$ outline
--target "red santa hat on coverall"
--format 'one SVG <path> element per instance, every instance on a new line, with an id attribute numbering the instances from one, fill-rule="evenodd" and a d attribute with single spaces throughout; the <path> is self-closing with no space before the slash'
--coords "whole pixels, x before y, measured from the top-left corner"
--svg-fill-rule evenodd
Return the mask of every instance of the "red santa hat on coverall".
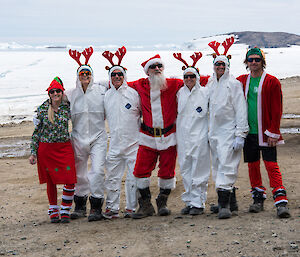
<path id="1" fill-rule="evenodd" d="M 145 73 L 148 74 L 148 72 L 149 66 L 155 63 L 160 63 L 164 65 L 159 54 L 157 54 L 141 64 L 144 69 Z"/>

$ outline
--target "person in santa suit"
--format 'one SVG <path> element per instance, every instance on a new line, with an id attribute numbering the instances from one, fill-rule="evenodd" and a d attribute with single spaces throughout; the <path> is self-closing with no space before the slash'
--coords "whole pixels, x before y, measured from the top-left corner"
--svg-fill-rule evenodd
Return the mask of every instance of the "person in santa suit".
<path id="1" fill-rule="evenodd" d="M 175 126 L 177 111 L 176 95 L 179 89 L 183 84 L 183 80 L 172 78 L 173 79 L 165 78 L 164 73 L 164 65 L 159 55 L 155 55 L 142 64 L 145 72 L 149 78 L 142 78 L 133 82 L 128 82 L 128 85 L 134 88 L 138 93 L 140 97 L 143 123 L 141 125 L 137 158 L 134 170 L 134 175 L 137 181 L 137 186 L 140 196 L 138 199 L 139 207 L 138 211 L 131 217 L 137 219 L 146 217 L 155 214 L 154 208 L 151 202 L 150 183 L 150 177 L 153 170 L 155 169 L 157 160 L 159 157 L 158 183 L 160 190 L 159 194 L 156 200 L 158 211 L 158 215 L 163 216 L 169 215 L 170 211 L 167 207 L 167 200 L 172 188 L 175 188 L 175 165 L 177 153 L 176 148 L 176 126 Z"/>
<path id="2" fill-rule="evenodd" d="M 124 214 L 124 218 L 130 218 L 135 211 L 137 206 L 137 193 L 136 180 L 133 174 L 138 147 L 138 141 L 140 125 L 140 118 L 141 114 L 140 107 L 140 100 L 137 91 L 127 85 L 126 70 L 121 64 L 122 59 L 126 53 L 126 48 L 123 46 L 114 54 L 106 50 L 102 55 L 109 60 L 112 65 L 111 67 L 106 66 L 109 77 L 109 88 L 105 95 L 104 103 L 105 111 L 105 116 L 108 123 L 110 138 L 109 147 L 106 159 L 106 170 L 107 170 L 105 183 L 107 196 L 106 199 L 106 209 L 103 215 L 105 218 L 112 219 L 119 217 L 120 198 L 121 184 L 124 173 L 127 167 L 125 186 L 125 190 L 126 204 Z M 116 65 L 113 61 L 113 56 L 117 56 L 119 60 Z"/>
<path id="3" fill-rule="evenodd" d="M 102 206 L 104 201 L 105 161 L 107 146 L 107 136 L 105 127 L 104 106 L 104 99 L 106 88 L 94 82 L 94 77 L 92 68 L 88 64 L 89 59 L 93 52 L 92 47 L 86 49 L 82 52 L 86 60 L 84 65 L 80 61 L 81 53 L 75 50 L 70 49 L 69 54 L 79 65 L 77 73 L 76 87 L 66 91 L 67 98 L 70 103 L 72 126 L 72 143 L 75 154 L 75 161 L 77 173 L 77 183 L 75 189 L 75 194 L 74 198 L 75 206 L 75 210 L 71 215 L 71 219 L 78 219 L 86 216 L 86 204 L 88 196 L 90 195 L 89 199 L 91 207 L 88 221 L 97 221 L 102 219 Z M 91 158 L 91 169 L 88 173 L 88 159 Z"/>
<path id="4" fill-rule="evenodd" d="M 178 109 L 178 113 L 176 123 L 177 149 L 178 153 L 178 160 L 185 190 L 182 195 L 182 199 L 186 206 L 181 210 L 181 214 L 186 215 L 199 215 L 204 213 L 205 204 L 207 196 L 207 189 L 210 172 L 210 153 L 208 139 L 208 101 L 209 97 L 207 88 L 200 85 L 200 77 L 199 70 L 195 66 L 198 60 L 202 57 L 202 53 L 198 52 L 190 56 L 194 61 L 190 67 L 181 56 L 181 53 L 173 54 L 175 58 L 186 64 L 181 68 L 183 69 L 184 85 L 177 93 Z"/>
<path id="5" fill-rule="evenodd" d="M 241 157 L 241 153 L 248 130 L 247 113 L 247 108 L 245 98 L 243 92 L 241 83 L 232 76 L 229 71 L 230 65 L 230 56 L 226 56 L 228 50 L 234 42 L 234 38 L 232 37 L 225 40 L 222 44 L 225 50 L 222 56 L 218 50 L 220 43 L 215 41 L 210 42 L 209 45 L 215 51 L 213 63 L 214 74 L 209 80 L 207 86 L 209 89 L 209 139 L 212 161 L 212 175 L 218 196 L 218 218 L 223 219 L 230 218 L 233 211 L 237 211 L 237 207 L 234 187 L 237 177 L 239 164 Z"/>
<path id="6" fill-rule="evenodd" d="M 250 212 L 257 213 L 263 210 L 263 204 L 266 197 L 266 189 L 263 185 L 260 170 L 260 151 L 262 156 L 270 181 L 270 185 L 273 189 L 272 191 L 275 205 L 277 209 L 277 214 L 279 218 L 289 218 L 290 214 L 287 205 L 288 202 L 286 194 L 286 190 L 283 185 L 281 172 L 277 163 L 277 156 L 276 145 L 284 144 L 280 131 L 280 122 L 282 114 L 282 97 L 281 84 L 277 78 L 265 72 L 266 62 L 264 52 L 259 48 L 255 47 L 248 50 L 244 61 L 246 68 L 250 70 L 250 74 L 241 75 L 237 79 L 242 82 L 245 95 L 247 99 L 248 109 L 248 119 L 250 130 L 245 142 L 244 151 L 244 161 L 248 163 L 249 175 L 252 191 L 253 203 L 249 209 Z"/>
<path id="7" fill-rule="evenodd" d="M 31 155 L 29 159 L 30 164 L 37 164 L 40 184 L 47 183 L 47 192 L 49 203 L 49 209 L 48 213 L 50 217 L 51 223 L 56 223 L 60 222 L 65 223 L 70 223 L 70 213 L 74 193 L 74 189 L 76 181 L 76 172 L 75 167 L 74 154 L 70 140 L 68 128 L 68 122 L 70 118 L 70 107 L 68 103 L 62 100 L 64 89 L 62 81 L 59 77 L 55 77 L 47 89 L 49 97 L 37 110 L 36 121 L 36 126 L 32 136 L 31 147 Z M 57 206 L 57 184 L 64 184 L 62 198 L 61 206 Z M 61 214 L 61 220 L 59 216 Z"/>

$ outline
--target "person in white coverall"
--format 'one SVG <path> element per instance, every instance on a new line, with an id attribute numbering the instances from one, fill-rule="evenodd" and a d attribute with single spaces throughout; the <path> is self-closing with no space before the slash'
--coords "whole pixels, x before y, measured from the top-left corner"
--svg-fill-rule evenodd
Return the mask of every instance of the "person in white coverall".
<path id="1" fill-rule="evenodd" d="M 91 211 L 87 221 L 94 221 L 102 219 L 102 206 L 104 201 L 105 161 L 107 146 L 107 136 L 105 128 L 104 111 L 104 98 L 107 88 L 94 83 L 93 72 L 92 68 L 88 65 L 81 65 L 77 71 L 76 88 L 66 91 L 66 95 L 70 103 L 72 126 L 72 131 L 71 135 L 75 156 L 75 163 L 77 174 L 77 183 L 75 187 L 75 194 L 74 199 L 75 205 L 75 209 L 71 216 L 71 220 L 86 216 L 86 203 L 88 195 L 90 194 Z M 88 173 L 88 160 L 90 156 L 91 162 L 91 169 Z"/>
<path id="2" fill-rule="evenodd" d="M 211 151 L 212 165 L 212 175 L 218 195 L 218 217 L 221 219 L 231 217 L 231 210 L 233 210 L 230 201 L 231 194 L 235 196 L 234 185 L 237 179 L 238 167 L 240 162 L 242 149 L 244 144 L 244 140 L 248 132 L 247 109 L 245 98 L 243 92 L 241 83 L 232 76 L 229 71 L 229 59 L 224 55 L 219 55 L 213 60 L 214 70 L 214 74 L 209 80 L 207 86 L 209 89 L 209 139 Z"/>
<path id="3" fill-rule="evenodd" d="M 185 190 L 185 191 L 182 195 L 182 199 L 185 203 L 186 207 L 182 209 L 181 213 L 183 214 L 198 215 L 203 213 L 207 196 L 207 185 L 210 173 L 210 156 L 208 138 L 208 89 L 199 85 L 200 77 L 196 69 L 190 67 L 184 71 L 184 86 L 177 92 L 178 102 L 178 114 L 176 123 L 177 131 L 176 135 L 177 141 L 178 160 Z"/>
<path id="4" fill-rule="evenodd" d="M 140 124 L 141 111 L 140 110 L 140 101 L 138 93 L 127 85 L 126 78 L 126 73 L 124 67 L 117 65 L 113 65 L 109 71 L 109 78 L 110 88 L 106 93 L 104 102 L 106 118 L 108 122 L 110 133 L 110 139 L 109 148 L 106 160 L 107 175 L 105 184 L 107 193 L 106 204 L 106 211 L 102 214 L 106 218 L 115 218 L 119 217 L 120 194 L 122 178 L 127 167 L 125 186 L 126 204 L 124 215 L 125 218 L 130 218 L 132 213 L 135 212 L 137 205 L 137 191 L 136 180 L 133 174 L 138 147 L 138 143 Z"/>
<path id="5" fill-rule="evenodd" d="M 200 85 L 200 75 L 198 69 L 192 66 L 184 68 L 183 76 L 184 78 L 184 85 L 177 93 L 178 111 L 176 123 L 177 132 L 176 130 L 178 160 L 185 190 L 185 191 L 182 195 L 182 200 L 187 206 L 181 210 L 181 214 L 199 215 L 203 213 L 207 196 L 207 188 L 210 171 L 210 156 L 208 138 L 208 88 L 204 87 Z"/>

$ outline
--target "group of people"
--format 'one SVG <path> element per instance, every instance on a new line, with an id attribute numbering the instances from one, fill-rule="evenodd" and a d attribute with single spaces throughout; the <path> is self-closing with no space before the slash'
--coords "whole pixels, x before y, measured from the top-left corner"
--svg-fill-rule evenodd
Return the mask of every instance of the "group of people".
<path id="1" fill-rule="evenodd" d="M 211 77 L 201 75 L 195 64 L 203 57 L 199 51 L 191 56 L 193 64 L 189 66 L 180 53 L 174 53 L 174 57 L 183 63 L 183 80 L 164 76 L 165 65 L 159 55 L 155 55 L 141 64 L 148 77 L 127 83 L 126 68 L 120 65 L 127 49 L 123 46 L 114 54 L 106 50 L 102 55 L 110 62 L 111 67 L 107 66 L 109 82 L 94 83 L 93 69 L 87 64 L 94 50 L 90 47 L 81 52 L 70 50 L 69 54 L 78 63 L 76 88 L 65 91 L 62 82 L 57 76 L 47 89 L 49 97 L 37 110 L 35 121 L 36 126 L 32 137 L 30 163 L 37 163 L 40 183 L 47 183 L 50 220 L 54 223 L 60 222 L 67 223 L 71 220 L 87 216 L 86 206 L 88 198 L 91 206 L 88 221 L 119 218 L 121 181 L 127 169 L 125 185 L 126 205 L 124 212 L 124 218 L 139 219 L 154 215 L 156 212 L 151 200 L 150 177 L 158 162 L 158 179 L 159 193 L 156 198 L 157 216 L 167 216 L 171 212 L 167 206 L 168 197 L 176 185 L 175 170 L 177 154 L 185 192 L 181 195 L 185 206 L 181 211 L 181 215 L 199 215 L 203 213 L 207 196 L 207 187 L 211 168 L 218 199 L 218 205 L 211 208 L 222 219 L 230 218 L 238 209 L 235 193 L 235 186 L 242 149 L 244 149 L 244 159 L 248 164 L 253 203 L 248 210 L 256 213 L 263 210 L 263 205 L 266 195 L 260 172 L 260 151 L 268 173 L 278 217 L 283 218 L 290 217 L 285 189 L 277 162 L 276 145 L 283 143 L 279 128 L 282 111 L 282 96 L 280 81 L 264 71 L 266 63 L 263 51 L 257 47 L 249 49 L 246 54 L 245 64 L 251 73 L 235 78 L 230 74 L 230 55 L 226 54 L 234 41 L 233 37 L 223 41 L 224 53 L 220 54 L 218 50 L 220 43 L 214 41 L 208 44 L 214 50 L 213 59 L 213 73 Z M 64 184 L 61 206 L 57 206 L 57 197 L 56 184 Z M 109 125 L 110 137 L 108 149 L 105 119 Z M 72 122 L 72 131 L 70 137 L 68 130 L 69 118 Z M 80 60 L 81 53 L 86 58 L 83 65 Z M 70 212 L 73 200 L 75 204 L 74 212 Z M 88 161 L 89 157 L 91 161 L 91 168 L 88 172 Z M 119 60 L 116 64 L 113 60 L 114 56 Z M 101 210 L 105 201 L 105 211 Z"/>

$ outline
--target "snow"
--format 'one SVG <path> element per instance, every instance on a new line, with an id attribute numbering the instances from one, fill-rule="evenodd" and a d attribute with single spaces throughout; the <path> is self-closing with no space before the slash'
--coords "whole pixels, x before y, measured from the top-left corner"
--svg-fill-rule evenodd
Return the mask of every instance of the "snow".
<path id="1" fill-rule="evenodd" d="M 69 45 L 64 49 L 46 49 L 46 46 L 42 47 L 23 46 L 16 43 L 0 43 L 0 124 L 25 120 L 31 120 L 35 109 L 39 105 L 48 97 L 45 91 L 55 76 L 59 76 L 63 81 L 65 88 L 68 89 L 75 86 L 77 63 L 69 56 L 68 51 Z M 124 58 L 122 63 L 128 70 L 127 72 L 128 82 L 146 76 L 140 63 L 159 53 L 165 65 L 165 73 L 168 78 L 169 76 L 182 78 L 182 63 L 177 60 L 173 57 L 173 52 L 181 52 L 183 57 L 188 63 L 192 63 L 190 56 L 195 51 L 200 51 L 204 54 L 197 64 L 202 75 L 212 74 L 212 59 L 211 54 L 214 51 L 207 46 L 210 41 L 215 40 L 222 42 L 227 36 L 222 36 L 203 38 L 186 42 L 183 46 L 179 46 L 171 44 L 167 46 L 170 50 L 161 50 L 167 45 L 158 45 L 151 51 L 143 50 L 143 46 L 134 46 L 127 49 L 127 53 Z M 271 74 L 279 78 L 283 78 L 300 75 L 300 59 L 295 57 L 300 57 L 300 46 L 292 46 L 288 48 L 277 48 L 263 49 L 266 55 L 267 67 L 266 71 Z M 104 50 L 112 48 L 114 53 L 118 47 L 110 44 L 109 48 L 94 47 L 94 53 L 90 59 L 90 64 L 94 71 L 95 77 L 95 81 L 108 80 L 108 75 L 104 67 L 110 63 L 101 55 Z M 247 73 L 243 61 L 245 57 L 247 46 L 242 44 L 234 44 L 228 52 L 232 55 L 231 64 L 231 73 L 235 76 L 242 74 Z M 82 47 L 76 46 L 77 49 L 83 50 Z M 219 52 L 223 52 L 222 47 Z"/>

